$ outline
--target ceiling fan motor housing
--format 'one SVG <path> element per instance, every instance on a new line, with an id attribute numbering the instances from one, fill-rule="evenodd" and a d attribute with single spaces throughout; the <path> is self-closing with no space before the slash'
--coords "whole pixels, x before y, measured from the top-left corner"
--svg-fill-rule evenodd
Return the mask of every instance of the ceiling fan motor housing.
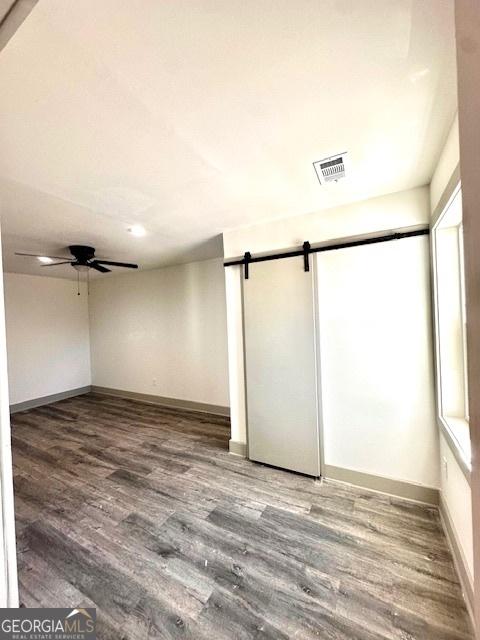
<path id="1" fill-rule="evenodd" d="M 75 258 L 79 264 L 86 264 L 93 259 L 95 254 L 95 250 L 93 247 L 80 245 L 70 245 L 69 249 L 71 253 Z"/>

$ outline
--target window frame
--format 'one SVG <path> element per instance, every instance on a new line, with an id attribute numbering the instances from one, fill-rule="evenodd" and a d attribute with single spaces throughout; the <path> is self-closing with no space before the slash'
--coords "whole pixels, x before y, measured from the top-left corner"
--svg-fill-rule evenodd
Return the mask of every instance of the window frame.
<path id="1" fill-rule="evenodd" d="M 445 219 L 452 205 L 457 197 L 461 196 L 461 182 L 457 181 L 450 193 L 447 201 L 437 207 L 438 216 L 434 216 L 431 227 L 432 283 L 434 327 L 435 367 L 436 391 L 436 406 L 435 411 L 437 420 L 448 443 L 465 474 L 469 477 L 471 469 L 471 452 L 464 447 L 458 436 L 458 430 L 454 427 L 455 422 L 462 422 L 466 424 L 470 443 L 470 432 L 468 402 L 468 377 L 466 339 L 466 325 L 465 270 L 463 244 L 463 219 L 452 224 L 445 223 Z M 445 391 L 442 385 L 442 367 L 446 367 L 444 362 L 442 366 L 440 305 L 438 262 L 437 233 L 443 229 L 451 229 L 456 228 L 458 247 L 457 255 L 459 280 L 458 287 L 460 302 L 460 325 L 462 348 L 462 378 L 461 382 L 464 407 L 464 415 L 460 417 L 447 415 L 444 411 L 443 399 Z"/>

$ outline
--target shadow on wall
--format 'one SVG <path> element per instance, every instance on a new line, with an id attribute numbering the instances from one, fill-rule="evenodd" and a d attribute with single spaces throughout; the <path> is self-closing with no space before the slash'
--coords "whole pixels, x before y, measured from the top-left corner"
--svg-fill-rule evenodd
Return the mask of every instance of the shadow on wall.
<path id="1" fill-rule="evenodd" d="M 207 240 L 197 243 L 192 244 L 188 249 L 189 262 L 200 261 L 215 258 L 223 257 L 223 234 L 218 234 Z"/>

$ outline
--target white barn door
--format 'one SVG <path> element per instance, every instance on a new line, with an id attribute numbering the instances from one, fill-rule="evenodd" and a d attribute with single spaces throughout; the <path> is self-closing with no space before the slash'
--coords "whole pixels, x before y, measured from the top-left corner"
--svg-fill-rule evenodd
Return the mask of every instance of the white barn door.
<path id="1" fill-rule="evenodd" d="M 297 257 L 250 264 L 250 278 L 243 281 L 248 445 L 248 457 L 252 460 L 314 476 L 320 476 L 320 453 L 318 425 L 314 286 L 313 265 L 310 272 L 304 271 L 302 258 Z"/>

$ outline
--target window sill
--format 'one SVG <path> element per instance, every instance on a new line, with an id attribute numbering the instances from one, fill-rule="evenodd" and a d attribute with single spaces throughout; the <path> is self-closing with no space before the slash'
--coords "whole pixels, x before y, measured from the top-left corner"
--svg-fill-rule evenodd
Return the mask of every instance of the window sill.
<path id="1" fill-rule="evenodd" d="M 471 451 L 469 427 L 469 423 L 464 419 L 441 416 L 440 421 L 441 429 L 447 443 L 469 483 L 470 483 L 471 463 Z"/>

